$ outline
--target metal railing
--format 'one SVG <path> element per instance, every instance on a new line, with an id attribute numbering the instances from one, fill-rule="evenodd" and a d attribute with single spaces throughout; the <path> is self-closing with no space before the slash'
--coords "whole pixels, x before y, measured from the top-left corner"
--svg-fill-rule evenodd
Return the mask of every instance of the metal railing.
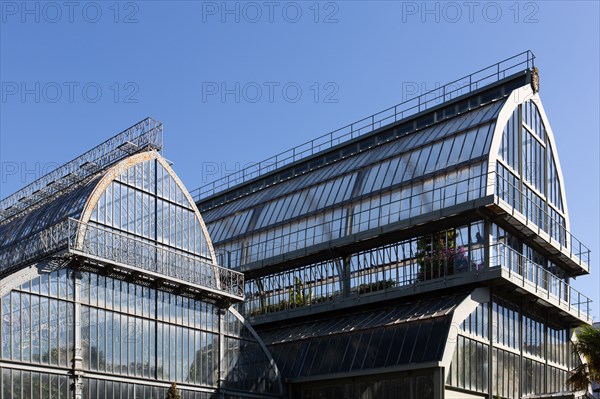
<path id="1" fill-rule="evenodd" d="M 227 248 L 227 243 L 217 244 L 217 249 L 227 251 L 232 267 L 237 267 L 313 246 L 396 222 L 416 217 L 448 207 L 485 197 L 489 187 L 496 193 L 499 199 L 507 200 L 505 191 L 500 192 L 500 187 L 506 187 L 506 180 L 494 171 L 461 180 L 446 179 L 444 185 L 438 187 L 433 183 L 432 188 L 397 199 L 383 192 L 377 206 L 356 210 L 361 200 L 337 206 L 337 210 L 353 208 L 352 212 L 337 211 L 341 216 L 333 216 L 334 208 L 323 210 L 315 214 L 294 219 L 274 227 L 267 227 L 258 231 L 244 234 L 239 240 L 244 245 L 236 249 Z M 552 232 L 548 233 L 550 243 L 581 266 L 589 268 L 590 250 L 569 232 L 561 222 L 555 219 L 544 209 L 537 209 L 545 220 L 545 226 L 560 226 L 559 238 L 553 238 Z M 521 194 L 519 202 L 532 207 L 538 207 L 535 203 Z M 541 228 L 524 215 L 526 224 L 536 231 Z M 407 184 L 394 190 L 405 189 L 411 185 Z M 268 239 L 256 238 L 260 234 L 264 234 Z M 321 222 L 312 222 L 320 216 Z M 509 207 L 511 211 L 522 211 Z M 416 185 L 423 185 L 420 180 Z M 325 217 L 326 213 L 333 215 Z"/>
<path id="2" fill-rule="evenodd" d="M 61 166 L 18 191 L 4 199 L 0 203 L 0 223 L 45 200 L 53 199 L 58 192 L 82 182 L 88 177 L 124 158 L 132 153 L 148 148 L 162 149 L 162 134 L 163 130 L 162 123 L 150 118 L 145 119 L 71 161 Z"/>
<path id="3" fill-rule="evenodd" d="M 468 267 L 450 266 L 440 260 L 438 273 L 429 273 L 432 265 L 424 266 L 416 258 L 406 259 L 396 264 L 369 264 L 363 269 L 355 270 L 353 275 L 345 277 L 351 279 L 347 283 L 351 288 L 349 294 L 359 296 L 376 292 L 412 289 L 415 285 L 444 279 L 447 283 L 449 276 L 456 275 L 478 274 L 499 268 L 507 271 L 510 279 L 515 276 L 522 286 L 530 288 L 540 298 L 551 300 L 560 307 L 565 308 L 578 318 L 591 322 L 592 318 L 591 299 L 570 286 L 567 282 L 503 243 L 489 245 L 489 261 L 485 267 L 485 259 L 469 256 Z M 301 280 L 301 287 L 295 286 L 300 283 L 288 278 L 286 284 L 277 284 L 282 277 L 278 275 L 271 275 L 262 278 L 272 278 L 278 280 L 274 283 L 263 282 L 260 286 L 271 288 L 269 292 L 253 294 L 256 289 L 253 280 L 248 281 L 250 291 L 244 306 L 247 315 L 254 316 L 316 305 L 325 302 L 332 303 L 347 300 L 341 287 L 343 275 L 328 276 L 329 280 L 335 281 L 339 288 L 322 296 L 314 295 L 322 290 L 314 281 Z M 352 283 L 358 276 L 366 278 L 367 283 Z M 474 249 L 483 253 L 484 246 Z M 391 272 L 393 268 L 403 269 L 401 271 Z M 301 300 L 298 300 L 298 293 L 302 293 Z"/>
<path id="4" fill-rule="evenodd" d="M 490 246 L 490 268 L 496 267 L 500 267 L 508 272 L 510 276 L 517 276 L 523 286 L 529 286 L 538 296 L 557 301 L 559 305 L 564 305 L 574 314 L 587 321 L 592 321 L 591 308 L 591 299 L 572 287 L 563 279 L 555 275 L 542 266 L 534 262 L 515 250 L 502 243 L 498 243 Z"/>
<path id="5" fill-rule="evenodd" d="M 0 272 L 3 273 L 8 270 L 12 270 L 22 265 L 33 262 L 44 257 L 68 248 L 69 243 L 72 239 L 75 231 L 72 227 L 69 218 L 64 220 L 8 246 L 0 248 Z"/>
<path id="6" fill-rule="evenodd" d="M 65 251 L 65 255 L 74 254 L 91 258 L 104 263 L 122 265 L 142 273 L 148 272 L 173 278 L 185 283 L 221 293 L 225 293 L 240 300 L 244 298 L 244 274 L 211 263 L 201 257 L 179 252 L 172 248 L 160 246 L 153 243 L 132 237 L 111 229 L 83 223 L 77 220 L 68 218 L 9 247 L 0 249 L 0 272 L 14 269 L 18 266 L 30 263 L 61 251 Z"/>
<path id="7" fill-rule="evenodd" d="M 489 84 L 496 82 L 521 70 L 534 68 L 535 55 L 528 50 L 448 83 L 440 87 L 359 120 L 300 145 L 216 180 L 190 192 L 196 202 L 237 185 L 245 182 L 312 155 L 375 130 L 381 127 L 426 110 L 434 106 L 471 92 Z"/>
<path id="8" fill-rule="evenodd" d="M 159 246 L 153 243 L 129 236 L 114 230 L 89 224 L 85 224 L 75 220 L 71 220 L 72 228 L 76 230 L 77 234 L 70 234 L 69 250 L 90 257 L 100 259 L 109 263 L 125 265 L 139 271 L 145 271 L 162 275 L 208 289 L 225 293 L 243 300 L 244 277 L 242 273 L 221 267 L 211 263 L 200 257 L 179 252 L 171 248 Z"/>
<path id="9" fill-rule="evenodd" d="M 590 262 L 590 249 L 568 231 L 562 220 L 557 220 L 543 208 L 526 196 L 519 187 L 517 187 L 497 172 L 490 172 L 495 175 L 496 183 L 495 188 L 495 192 L 498 197 L 509 205 L 509 207 L 514 214 L 515 210 L 523 215 L 525 225 L 539 232 L 543 231 L 547 233 L 549 242 L 555 246 L 562 252 L 566 254 L 574 261 L 580 265 L 589 268 Z"/>

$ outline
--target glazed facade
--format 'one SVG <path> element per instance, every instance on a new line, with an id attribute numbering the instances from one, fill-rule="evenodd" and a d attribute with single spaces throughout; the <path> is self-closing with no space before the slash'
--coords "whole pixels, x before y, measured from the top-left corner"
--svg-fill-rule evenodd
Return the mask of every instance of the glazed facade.
<path id="1" fill-rule="evenodd" d="M 586 393 L 569 391 L 568 373 L 582 361 L 572 355 L 573 327 L 592 321 L 590 300 L 571 286 L 571 278 L 589 273 L 589 250 L 569 232 L 569 219 L 560 164 L 552 131 L 529 70 L 410 118 L 381 127 L 368 134 L 260 176 L 198 201 L 216 250 L 224 262 L 245 273 L 245 301 L 236 307 L 250 320 L 271 353 L 293 398 L 465 398 L 580 397 Z"/>
<path id="2" fill-rule="evenodd" d="M 183 398 L 279 398 L 426 399 L 583 397 L 586 392 L 571 392 L 566 382 L 570 371 L 582 361 L 571 353 L 574 327 L 592 321 L 590 300 L 571 286 L 573 278 L 590 273 L 589 250 L 571 234 L 563 178 L 553 131 L 543 108 L 528 52 L 526 69 L 478 87 L 470 81 L 466 94 L 444 96 L 442 102 L 407 115 L 397 110 L 376 123 L 374 115 L 355 135 L 351 124 L 349 138 L 315 146 L 305 155 L 265 169 L 235 184 L 215 185 L 209 197 L 193 198 L 160 153 L 162 124 L 146 119 L 1 202 L 0 215 L 0 398 L 164 398 L 171 383 L 176 383 Z"/>
<path id="3" fill-rule="evenodd" d="M 247 323 L 230 305 L 242 298 L 243 276 L 217 266 L 210 240 L 195 204 L 167 162 L 155 150 L 148 148 L 122 157 L 56 198 L 5 221 L 0 230 L 5 247 L 3 269 L 13 271 L 3 276 L 0 315 L 0 398 L 164 398 L 171 383 L 176 382 L 183 398 L 248 397 L 278 397 L 281 393 L 281 384 L 268 356 Z"/>

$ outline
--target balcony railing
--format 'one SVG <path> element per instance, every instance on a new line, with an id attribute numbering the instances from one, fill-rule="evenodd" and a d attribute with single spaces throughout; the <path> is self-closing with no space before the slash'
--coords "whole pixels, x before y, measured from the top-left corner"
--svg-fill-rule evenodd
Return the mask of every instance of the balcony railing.
<path id="1" fill-rule="evenodd" d="M 530 288 L 539 296 L 546 299 L 551 299 L 558 302 L 559 306 L 566 306 L 571 313 L 576 315 L 580 318 L 591 322 L 592 318 L 591 313 L 591 300 L 587 297 L 572 287 L 563 279 L 555 275 L 542 266 L 534 262 L 515 250 L 502 243 L 500 243 L 490 246 L 490 268 L 500 267 L 509 273 L 509 277 L 516 276 L 523 286 Z"/>
<path id="2" fill-rule="evenodd" d="M 26 264 L 63 250 L 67 254 L 73 254 L 83 256 L 105 264 L 113 264 L 127 269 L 131 272 L 146 273 L 156 278 L 163 276 L 170 278 L 177 283 L 188 284 L 197 289 L 210 291 L 217 295 L 222 294 L 242 301 L 244 295 L 244 279 L 243 274 L 211 263 L 205 259 L 178 251 L 172 248 L 135 238 L 110 229 L 90 224 L 85 224 L 75 219 L 66 219 L 12 246 L 0 250 L 0 271 L 12 270 L 18 265 Z"/>
<path id="3" fill-rule="evenodd" d="M 554 245 L 562 252 L 569 255 L 570 258 L 581 266 L 588 268 L 590 264 L 590 250 L 578 239 L 568 231 L 562 220 L 558 220 L 524 194 L 519 187 L 517 187 L 501 175 L 495 172 L 490 172 L 496 176 L 495 192 L 501 200 L 507 203 L 512 210 L 523 214 L 525 224 L 535 230 L 547 232 L 549 242 Z"/>
<path id="4" fill-rule="evenodd" d="M 347 278 L 351 297 L 379 292 L 408 290 L 413 293 L 416 285 L 438 281 L 446 285 L 464 284 L 464 280 L 450 280 L 450 276 L 480 275 L 486 272 L 500 269 L 507 272 L 510 280 L 528 289 L 540 298 L 547 300 L 554 305 L 562 308 L 580 319 L 591 322 L 591 300 L 572 287 L 567 282 L 503 243 L 489 245 L 489 261 L 479 257 L 485 247 L 475 244 L 467 262 L 462 262 L 462 267 L 440 259 L 438 263 L 425 265 L 416 258 L 390 263 L 377 264 L 367 263 L 363 269 L 355 270 Z M 274 280 L 272 284 L 267 281 L 258 284 L 252 280 L 247 282 L 248 297 L 245 306 L 246 314 L 250 316 L 272 313 L 310 306 L 326 302 L 333 303 L 348 300 L 343 295 L 342 285 L 343 275 L 328 275 L 326 281 L 321 278 L 303 280 L 283 277 L 279 274 L 260 278 Z M 314 270 L 314 274 L 304 269 L 304 276 L 321 276 L 325 273 Z M 261 294 L 253 292 L 259 287 L 271 287 L 272 290 Z M 329 286 L 338 287 L 322 293 Z M 287 281 L 287 285 L 277 285 L 282 281 Z M 312 267 L 317 268 L 323 266 L 319 264 Z"/>
<path id="5" fill-rule="evenodd" d="M 526 197 L 516 188 L 506 189 L 507 181 L 494 171 L 460 180 L 452 179 L 441 180 L 446 184 L 436 186 L 438 180 L 434 179 L 429 190 L 412 190 L 410 196 L 394 196 L 383 192 L 379 199 L 377 206 L 359 207 L 360 201 L 337 206 L 312 215 L 297 218 L 276 227 L 270 227 L 246 234 L 238 240 L 244 244 L 236 249 L 226 243 L 217 244 L 218 249 L 227 253 L 229 263 L 235 268 L 313 246 L 400 221 L 405 220 L 485 197 L 486 193 L 491 191 L 496 193 L 496 204 L 502 200 L 510 205 L 511 196 L 518 196 L 520 205 L 516 210 L 509 206 L 511 212 L 521 212 L 521 205 L 530 210 L 535 208 L 542 221 L 540 226 L 523 214 L 525 224 L 533 229 L 546 232 L 550 243 L 576 263 L 585 268 L 589 268 L 590 250 L 566 229 L 563 222 L 555 219 L 545 210 Z M 407 183 L 392 190 L 403 189 L 411 185 Z M 422 180 L 412 183 L 419 187 L 423 187 Z M 343 211 L 353 207 L 353 212 Z M 371 195 L 372 199 L 380 195 Z M 333 213 L 337 207 L 338 213 Z"/>
<path id="6" fill-rule="evenodd" d="M 204 288 L 218 292 L 223 292 L 243 300 L 243 274 L 238 272 L 215 265 L 202 258 L 179 252 L 171 248 L 161 246 L 151 242 L 128 236 L 116 231 L 106 228 L 71 220 L 78 234 L 72 235 L 69 245 L 70 251 L 111 263 L 123 265 L 136 270 L 166 276 Z"/>
<path id="7" fill-rule="evenodd" d="M 498 81 L 516 72 L 534 67 L 535 55 L 529 50 L 506 59 L 437 88 L 338 129 L 243 169 L 202 186 L 190 192 L 197 202 L 203 199 L 302 159 L 375 130 L 381 127 L 395 122 L 428 109 L 457 97 L 467 94 L 484 86 Z"/>

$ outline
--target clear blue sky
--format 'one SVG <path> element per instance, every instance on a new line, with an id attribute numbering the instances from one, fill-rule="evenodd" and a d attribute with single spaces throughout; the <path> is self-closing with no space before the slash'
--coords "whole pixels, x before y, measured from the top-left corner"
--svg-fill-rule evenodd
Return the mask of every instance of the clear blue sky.
<path id="1" fill-rule="evenodd" d="M 600 320 L 599 171 L 599 3 L 566 1 L 498 2 L 395 2 L 351 1 L 325 2 L 208 2 L 192 1 L 86 2 L 26 2 L 1 0 L 0 5 L 0 80 L 3 86 L 0 101 L 0 162 L 2 166 L 0 197 L 5 197 L 40 175 L 149 115 L 165 124 L 165 154 L 190 190 L 241 166 L 265 158 L 396 103 L 418 90 L 427 90 L 529 48 L 536 54 L 541 78 L 541 96 L 553 128 L 564 173 L 573 233 L 592 249 L 592 276 L 578 279 L 575 286 L 594 299 L 594 315 Z"/>

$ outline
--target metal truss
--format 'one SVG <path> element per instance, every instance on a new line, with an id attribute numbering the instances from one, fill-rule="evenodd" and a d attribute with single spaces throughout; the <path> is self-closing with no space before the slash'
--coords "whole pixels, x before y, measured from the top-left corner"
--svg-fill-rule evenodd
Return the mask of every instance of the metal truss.
<path id="1" fill-rule="evenodd" d="M 134 125 L 80 156 L 49 173 L 6 198 L 0 202 L 0 224 L 5 223 L 17 216 L 28 212 L 55 198 L 58 193 L 77 186 L 93 175 L 133 153 L 151 149 L 161 150 L 163 128 L 162 123 L 151 118 L 147 118 Z"/>

